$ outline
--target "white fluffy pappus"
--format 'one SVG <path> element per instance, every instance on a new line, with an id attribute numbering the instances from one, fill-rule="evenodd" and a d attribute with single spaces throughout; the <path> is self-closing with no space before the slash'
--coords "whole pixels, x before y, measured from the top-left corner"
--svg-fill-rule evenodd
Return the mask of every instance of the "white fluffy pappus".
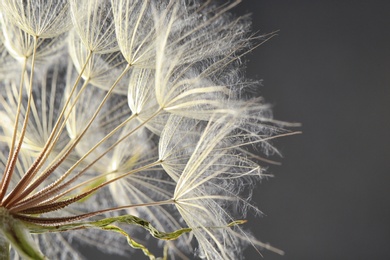
<path id="1" fill-rule="evenodd" d="M 0 182 L 0 259 L 83 259 L 83 254 L 75 244 L 84 243 L 105 252 L 129 256 L 134 250 L 140 250 L 151 259 L 161 256 L 171 259 L 190 259 L 194 256 L 209 259 L 239 259 L 246 246 L 251 245 L 258 249 L 265 248 L 280 253 L 277 249 L 258 241 L 246 231 L 244 218 L 248 210 L 259 212 L 250 202 L 252 190 L 260 179 L 268 176 L 259 164 L 259 157 L 250 150 L 254 147 L 267 155 L 277 152 L 269 140 L 292 133 L 283 128 L 290 125 L 273 119 L 270 107 L 260 98 L 245 98 L 246 88 L 256 86 L 255 82 L 243 78 L 241 59 L 244 54 L 271 36 L 251 36 L 249 17 L 236 17 L 228 12 L 241 1 L 217 4 L 212 1 L 184 0 L 110 0 L 51 0 L 47 1 L 5 0 L 0 3 L 1 34 L 0 39 L 0 151 L 0 164 L 3 172 Z M 153 239 L 158 248 L 148 247 Z"/>

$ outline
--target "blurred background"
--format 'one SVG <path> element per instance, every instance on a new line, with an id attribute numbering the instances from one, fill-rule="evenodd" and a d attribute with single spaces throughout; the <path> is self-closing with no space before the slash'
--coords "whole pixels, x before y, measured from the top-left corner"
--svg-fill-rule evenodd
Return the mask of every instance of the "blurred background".
<path id="1" fill-rule="evenodd" d="M 260 92 L 274 107 L 275 118 L 286 121 L 301 122 L 303 135 L 280 138 L 275 144 L 283 153 L 282 166 L 273 166 L 268 170 L 276 176 L 261 183 L 255 193 L 256 204 L 266 216 L 259 218 L 250 218 L 248 225 L 256 237 L 285 251 L 285 257 L 270 252 L 262 251 L 265 260 L 315 259 L 390 259 L 390 77 L 390 1 L 335 1 L 285 1 L 245 0 L 235 11 L 240 14 L 252 13 L 253 30 L 263 34 L 278 30 L 278 35 L 248 54 L 247 77 L 264 80 Z M 246 259 L 261 259 L 253 249 L 247 249 Z"/>
<path id="2" fill-rule="evenodd" d="M 285 255 L 281 256 L 265 250 L 261 251 L 263 258 L 251 247 L 245 251 L 246 259 L 282 260 L 299 259 L 390 259 L 390 62 L 390 1 L 337 0 L 321 1 L 316 0 L 286 1 L 245 0 L 233 11 L 237 14 L 253 13 L 253 30 L 261 34 L 279 31 L 277 35 L 247 56 L 247 77 L 263 81 L 259 91 L 274 108 L 275 119 L 302 123 L 303 134 L 279 139 L 275 142 L 285 158 L 274 158 L 281 162 L 282 166 L 271 166 L 268 171 L 276 176 L 263 182 L 257 188 L 254 195 L 255 204 L 265 213 L 262 217 L 249 216 L 247 226 L 259 239 L 285 251 Z M 107 259 L 100 252 L 90 251 L 88 258 Z M 137 254 L 132 259 L 141 259 L 142 254 Z"/>

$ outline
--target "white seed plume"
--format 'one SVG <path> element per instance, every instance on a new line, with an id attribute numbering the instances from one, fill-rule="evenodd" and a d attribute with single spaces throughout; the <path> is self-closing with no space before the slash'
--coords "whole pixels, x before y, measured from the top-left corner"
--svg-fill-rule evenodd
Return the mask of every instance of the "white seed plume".
<path id="1" fill-rule="evenodd" d="M 50 38 L 55 37 L 69 30 L 72 25 L 69 12 L 69 4 L 67 0 L 38 0 L 34 1 L 14 0 L 5 0 L 0 3 L 1 10 L 13 23 L 32 36 L 42 38 Z"/>
<path id="2" fill-rule="evenodd" d="M 84 259 L 75 243 L 87 244 L 107 253 L 130 256 L 132 247 L 141 251 L 152 260 L 161 255 L 173 259 L 191 259 L 195 256 L 208 259 L 240 259 L 247 245 L 279 251 L 258 241 L 247 232 L 243 220 L 248 210 L 259 212 L 249 201 L 256 182 L 267 175 L 258 163 L 262 158 L 250 150 L 254 147 L 267 155 L 277 153 L 270 140 L 290 133 L 282 128 L 290 125 L 274 120 L 269 106 L 260 98 L 246 98 L 247 87 L 255 87 L 256 83 L 242 78 L 241 57 L 253 47 L 252 42 L 259 44 L 268 37 L 255 37 L 249 33 L 250 22 L 248 17 L 235 17 L 228 11 L 240 2 L 233 1 L 220 5 L 212 1 L 184 0 L 82 0 L 2 0 L 0 4 L 1 31 L 0 36 L 0 166 L 3 172 L 0 182 L 0 259 Z M 149 249 L 149 240 L 158 239 L 159 251 Z"/>

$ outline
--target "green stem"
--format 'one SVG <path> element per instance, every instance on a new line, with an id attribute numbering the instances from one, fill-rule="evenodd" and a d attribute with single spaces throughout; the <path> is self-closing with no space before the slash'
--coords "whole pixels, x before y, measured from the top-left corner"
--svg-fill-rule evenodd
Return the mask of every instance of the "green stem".
<path id="1" fill-rule="evenodd" d="M 10 258 L 9 251 L 9 247 L 10 247 L 9 243 L 5 237 L 0 233 L 0 260 L 9 260 Z"/>
<path id="2" fill-rule="evenodd" d="M 23 259 L 27 259 L 42 260 L 47 259 L 41 252 L 34 241 L 29 231 L 25 228 L 24 224 L 20 221 L 12 217 L 4 207 L 0 207 L 0 249 L 5 252 L 9 251 L 9 243 Z M 9 259 L 9 253 L 7 253 L 3 256 L 0 252 L 0 260 Z"/>

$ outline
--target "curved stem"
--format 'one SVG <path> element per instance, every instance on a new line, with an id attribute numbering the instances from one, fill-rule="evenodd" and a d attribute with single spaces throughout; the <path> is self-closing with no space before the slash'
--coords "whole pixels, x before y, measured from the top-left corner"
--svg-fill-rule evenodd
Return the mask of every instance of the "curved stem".
<path id="1" fill-rule="evenodd" d="M 10 255 L 9 253 L 10 249 L 10 245 L 6 238 L 0 232 L 0 260 L 8 260 L 10 259 Z"/>
<path id="2" fill-rule="evenodd" d="M 17 219 L 10 215 L 8 211 L 4 208 L 0 206 L 0 236 L 3 236 L 1 241 L 6 240 L 1 245 L 5 247 L 7 243 L 12 245 L 13 249 L 15 249 L 22 258 L 27 259 L 33 259 L 42 260 L 47 259 L 42 253 L 34 241 L 30 233 L 21 221 Z M 4 258 L 0 258 L 2 260 Z"/>

